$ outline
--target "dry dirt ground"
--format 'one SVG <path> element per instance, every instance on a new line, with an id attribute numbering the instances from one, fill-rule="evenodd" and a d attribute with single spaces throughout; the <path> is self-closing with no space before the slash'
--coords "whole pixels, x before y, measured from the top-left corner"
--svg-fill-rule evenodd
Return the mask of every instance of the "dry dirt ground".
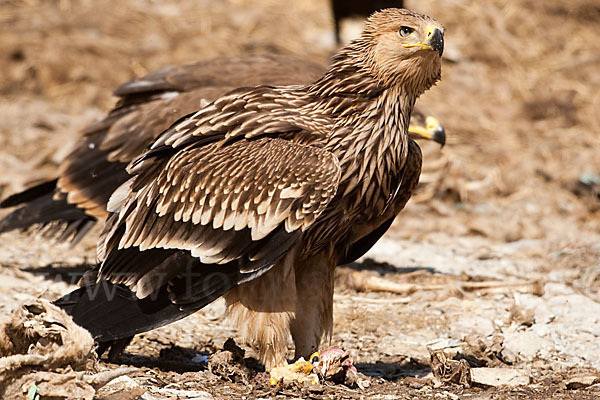
<path id="1" fill-rule="evenodd" d="M 235 378 L 231 382 L 206 370 L 206 359 L 237 331 L 223 320 L 223 305 L 218 302 L 186 320 L 137 337 L 119 362 L 137 367 L 129 382 L 133 388 L 118 394 L 98 393 L 105 398 L 183 399 L 188 398 L 290 398 L 459 399 L 600 399 L 600 325 L 600 72 L 600 5 L 597 0 L 548 1 L 506 0 L 412 0 L 407 6 L 434 16 L 446 26 L 447 57 L 441 82 L 421 99 L 445 125 L 449 141 L 441 153 L 435 146 L 425 146 L 423 187 L 382 241 L 358 264 L 339 270 L 335 298 L 335 324 L 331 344 L 349 351 L 359 371 L 369 377 L 370 386 L 362 391 L 337 385 L 317 388 L 270 387 L 252 359 L 254 350 L 245 346 L 250 372 L 247 383 Z M 271 0 L 104 0 L 0 0 L 0 195 L 4 197 L 54 173 L 82 126 L 102 116 L 114 102 L 110 91 L 121 82 L 166 65 L 229 54 L 277 52 L 299 55 L 326 63 L 334 47 L 331 16 L 326 0 L 287 2 Z M 74 249 L 16 232 L 0 237 L 0 315 L 6 315 L 30 295 L 53 299 L 74 287 L 66 280 L 93 264 L 95 231 Z M 429 350 L 442 348 L 467 360 L 471 367 L 505 367 L 518 373 L 530 383 L 512 387 L 437 383 L 432 379 Z M 94 367 L 102 371 L 119 366 L 102 360 Z M 381 284 L 394 287 L 376 291 Z"/>

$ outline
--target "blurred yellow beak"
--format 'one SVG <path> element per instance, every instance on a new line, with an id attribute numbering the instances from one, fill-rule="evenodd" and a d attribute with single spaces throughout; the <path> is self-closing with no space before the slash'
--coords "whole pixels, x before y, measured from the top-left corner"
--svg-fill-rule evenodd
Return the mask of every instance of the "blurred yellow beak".
<path id="1" fill-rule="evenodd" d="M 428 116 L 425 122 L 425 126 L 419 125 L 410 125 L 408 129 L 409 137 L 415 139 L 419 139 L 432 140 L 438 143 L 443 147 L 445 145 L 446 139 L 445 131 L 443 127 L 435 117 Z"/>

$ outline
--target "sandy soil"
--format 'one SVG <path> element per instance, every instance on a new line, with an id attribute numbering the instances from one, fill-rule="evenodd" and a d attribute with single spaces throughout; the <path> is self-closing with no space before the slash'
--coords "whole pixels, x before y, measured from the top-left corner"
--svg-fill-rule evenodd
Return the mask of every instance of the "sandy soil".
<path id="1" fill-rule="evenodd" d="M 208 371 L 205 360 L 236 333 L 223 318 L 223 305 L 218 302 L 186 320 L 137 337 L 119 362 L 139 367 L 131 376 L 129 398 L 285 398 L 292 397 L 406 399 L 410 398 L 471 399 L 591 399 L 600 397 L 600 385 L 567 384 L 600 375 L 600 202 L 600 113 L 600 6 L 593 0 L 531 2 L 524 0 L 407 1 L 408 6 L 434 16 L 446 26 L 447 49 L 442 82 L 423 96 L 422 101 L 439 116 L 447 131 L 448 144 L 442 151 L 426 144 L 422 189 L 385 237 L 360 263 L 338 271 L 335 299 L 335 325 L 331 344 L 349 351 L 359 371 L 369 377 L 370 386 L 362 391 L 338 386 L 271 388 L 253 358 L 253 349 L 245 347 L 250 373 L 246 379 L 230 382 Z M 330 11 L 325 0 L 294 2 L 227 0 L 149 1 L 15 0 L 2 2 L 0 9 L 0 193 L 2 197 L 52 175 L 83 126 L 102 116 L 114 104 L 110 92 L 119 83 L 166 65 L 226 54 L 277 52 L 300 55 L 326 63 L 334 46 Z M 73 249 L 20 233 L 5 234 L 0 241 L 0 315 L 5 315 L 29 295 L 54 299 L 73 287 L 74 277 L 94 262 L 95 231 Z M 428 350 L 440 348 L 467 359 L 471 367 L 502 367 L 521 372 L 531 383 L 514 387 L 463 386 L 452 383 L 436 384 L 431 373 Z M 360 290 L 357 279 L 380 278 L 396 284 L 397 293 Z M 110 369 L 119 366 L 101 360 L 95 368 Z M 98 396 L 110 399 L 110 390 Z"/>

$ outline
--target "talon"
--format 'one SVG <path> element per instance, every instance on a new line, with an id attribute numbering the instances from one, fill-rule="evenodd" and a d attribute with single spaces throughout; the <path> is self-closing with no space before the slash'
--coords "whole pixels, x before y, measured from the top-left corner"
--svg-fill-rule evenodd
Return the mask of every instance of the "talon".
<path id="1" fill-rule="evenodd" d="M 316 351 L 309 357 L 309 361 L 312 365 L 313 364 L 319 361 L 320 355 L 318 351 Z"/>

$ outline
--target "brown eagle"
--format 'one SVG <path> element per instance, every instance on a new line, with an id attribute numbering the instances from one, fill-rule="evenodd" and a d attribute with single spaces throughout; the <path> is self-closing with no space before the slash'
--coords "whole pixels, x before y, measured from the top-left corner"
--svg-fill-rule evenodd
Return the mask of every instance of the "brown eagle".
<path id="1" fill-rule="evenodd" d="M 130 177 L 125 170 L 128 163 L 143 152 L 157 137 L 175 121 L 236 88 L 263 85 L 305 84 L 313 82 L 326 72 L 326 68 L 319 64 L 296 57 L 272 54 L 220 57 L 193 63 L 167 67 L 126 83 L 117 88 L 115 93 L 120 99 L 115 109 L 104 119 L 85 128 L 82 137 L 68 156 L 61 162 L 59 178 L 44 182 L 6 199 L 0 203 L 1 208 L 20 206 L 0 221 L 0 233 L 18 229 L 39 230 L 46 236 L 76 244 L 98 220 L 103 221 L 108 214 L 106 208 L 110 195 Z M 409 132 L 413 137 L 433 140 L 444 146 L 446 133 L 440 123 L 424 109 L 416 107 L 411 118 Z"/>
<path id="2" fill-rule="evenodd" d="M 115 191 L 107 205 L 110 213 L 98 245 L 99 267 L 87 276 L 83 287 L 56 301 L 101 342 L 119 339 L 180 319 L 224 295 L 230 313 L 243 336 L 258 346 L 260 358 L 267 368 L 285 364 L 288 336 L 294 339 L 296 356 L 307 356 L 318 348 L 321 338 L 332 331 L 333 268 L 361 256 L 380 238 L 407 202 L 419 179 L 422 155 L 417 144 L 408 137 L 408 125 L 416 98 L 440 78 L 444 28 L 432 18 L 402 9 L 388 9 L 371 15 L 361 36 L 337 53 L 328 71 L 311 84 L 279 87 L 261 86 L 234 90 L 178 121 L 160 135 L 146 151 L 126 168 L 132 177 Z"/>

